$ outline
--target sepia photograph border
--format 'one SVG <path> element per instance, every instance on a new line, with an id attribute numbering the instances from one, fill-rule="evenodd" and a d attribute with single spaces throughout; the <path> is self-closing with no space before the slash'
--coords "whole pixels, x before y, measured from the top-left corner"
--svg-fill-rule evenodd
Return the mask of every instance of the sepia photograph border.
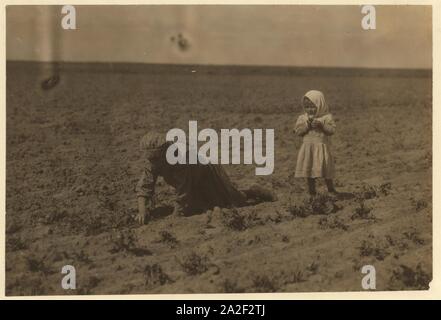
<path id="1" fill-rule="evenodd" d="M 0 80 L 1 128 L 0 133 L 2 142 L 0 146 L 1 160 L 0 203 L 1 210 L 0 217 L 0 298 L 9 300 L 20 299 L 57 299 L 61 300 L 82 299 L 94 300 L 103 299 L 139 299 L 162 300 L 178 300 L 182 299 L 195 300 L 246 299 L 250 300 L 259 299 L 269 300 L 316 299 L 354 299 L 439 299 L 441 295 L 441 222 L 439 214 L 441 207 L 441 171 L 439 170 L 441 161 L 441 113 L 436 107 L 441 101 L 441 87 L 440 83 L 441 69 L 441 45 L 440 41 L 441 33 L 441 2 L 434 0 L 376 0 L 369 3 L 365 1 L 355 0 L 313 1 L 309 0 L 297 1 L 254 1 L 250 0 L 228 1 L 192 1 L 188 0 L 174 1 L 149 1 L 83 0 L 61 1 L 41 0 L 37 1 L 3 0 L 0 16 L 1 35 L 0 46 Z M 281 293 L 189 294 L 155 294 L 99 295 L 17 296 L 5 296 L 5 285 L 6 231 L 5 227 L 6 221 L 6 5 L 64 5 L 76 5 L 202 5 L 327 5 L 432 5 L 432 32 L 433 36 L 432 49 L 433 94 L 432 109 L 432 144 L 433 156 L 432 179 L 433 210 L 432 231 L 433 280 L 430 284 L 430 289 L 426 291 L 393 291 L 327 292 Z"/>

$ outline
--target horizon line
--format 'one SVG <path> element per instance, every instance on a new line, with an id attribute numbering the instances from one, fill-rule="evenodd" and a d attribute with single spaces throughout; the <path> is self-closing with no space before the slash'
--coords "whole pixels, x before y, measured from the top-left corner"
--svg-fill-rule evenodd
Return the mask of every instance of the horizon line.
<path id="1" fill-rule="evenodd" d="M 331 66 L 297 65 L 289 65 L 247 64 L 215 64 L 193 63 L 169 63 L 163 62 L 159 63 L 145 62 L 106 61 L 63 61 L 59 60 L 53 61 L 31 60 L 6 59 L 6 63 L 10 62 L 15 63 L 31 63 L 54 64 L 100 64 L 104 65 L 113 64 L 124 65 L 122 64 L 133 65 L 165 66 L 172 66 L 183 67 L 187 66 L 200 67 L 229 67 L 258 68 L 256 67 L 265 68 L 304 68 L 327 69 L 349 69 L 372 70 L 400 70 L 423 71 L 433 71 L 433 66 L 429 67 L 376 67 L 354 66 Z"/>

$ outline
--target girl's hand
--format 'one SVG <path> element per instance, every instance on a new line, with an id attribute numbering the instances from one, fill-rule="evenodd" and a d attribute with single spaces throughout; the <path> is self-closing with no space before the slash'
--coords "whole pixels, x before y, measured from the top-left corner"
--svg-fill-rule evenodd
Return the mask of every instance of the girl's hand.
<path id="1" fill-rule="evenodd" d="M 315 119 L 314 119 L 311 124 L 311 127 L 314 129 L 320 128 L 322 127 L 322 123 L 319 121 Z"/>

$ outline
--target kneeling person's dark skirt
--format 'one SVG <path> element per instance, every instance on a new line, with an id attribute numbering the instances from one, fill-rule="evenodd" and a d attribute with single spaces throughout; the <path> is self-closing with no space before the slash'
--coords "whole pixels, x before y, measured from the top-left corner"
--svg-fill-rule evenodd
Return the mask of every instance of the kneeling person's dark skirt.
<path id="1" fill-rule="evenodd" d="M 185 214 L 199 213 L 214 208 L 215 206 L 228 208 L 233 207 L 239 207 L 250 203 L 252 197 L 255 201 L 273 201 L 275 197 L 269 192 L 257 187 L 248 190 L 240 191 L 233 185 L 222 166 L 215 164 L 178 164 L 172 165 L 167 162 L 166 157 L 166 152 L 169 144 L 165 144 L 160 147 L 147 152 L 144 169 L 136 188 L 137 196 L 145 197 L 151 199 L 154 195 L 154 190 L 157 177 L 162 176 L 165 182 L 175 188 L 179 198 L 179 202 Z"/>

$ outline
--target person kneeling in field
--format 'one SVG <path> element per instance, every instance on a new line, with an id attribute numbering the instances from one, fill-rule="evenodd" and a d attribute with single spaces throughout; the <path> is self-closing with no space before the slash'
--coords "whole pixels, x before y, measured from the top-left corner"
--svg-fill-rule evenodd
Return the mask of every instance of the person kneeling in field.
<path id="1" fill-rule="evenodd" d="M 172 165 L 167 162 L 166 155 L 167 149 L 173 143 L 165 141 L 165 136 L 155 132 L 151 132 L 142 137 L 140 144 L 141 149 L 145 154 L 145 163 L 143 172 L 136 186 L 136 193 L 138 200 L 138 212 L 137 221 L 142 224 L 150 219 L 150 212 L 153 208 L 153 201 L 155 190 L 155 185 L 158 177 L 162 176 L 165 182 L 175 188 L 178 196 L 174 212 L 175 214 L 179 212 L 185 215 L 200 213 L 210 210 L 217 206 L 227 208 L 251 205 L 266 201 L 275 201 L 276 197 L 269 191 L 258 186 L 254 186 L 246 190 L 238 190 L 232 183 L 223 168 L 217 164 L 176 164 Z"/>

